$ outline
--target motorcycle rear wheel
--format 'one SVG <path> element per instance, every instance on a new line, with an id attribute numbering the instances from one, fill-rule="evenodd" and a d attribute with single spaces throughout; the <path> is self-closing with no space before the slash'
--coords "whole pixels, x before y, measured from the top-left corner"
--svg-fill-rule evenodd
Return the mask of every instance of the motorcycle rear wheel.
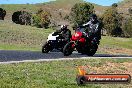
<path id="1" fill-rule="evenodd" d="M 90 48 L 86 54 L 89 56 L 93 56 L 96 52 L 98 48 L 98 45 L 94 45 L 96 46 L 93 46 L 93 48 Z"/>

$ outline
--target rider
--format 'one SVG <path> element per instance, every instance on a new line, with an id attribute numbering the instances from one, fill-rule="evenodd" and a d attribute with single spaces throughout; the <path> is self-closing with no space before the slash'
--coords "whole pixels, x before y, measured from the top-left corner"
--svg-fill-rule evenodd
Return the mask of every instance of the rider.
<path id="1" fill-rule="evenodd" d="M 71 32 L 67 27 L 67 25 L 61 25 L 61 29 L 57 31 L 60 35 L 61 33 L 61 36 L 65 39 L 62 39 L 62 41 L 67 42 L 69 42 L 71 37 Z"/>
<path id="2" fill-rule="evenodd" d="M 67 27 L 67 25 L 61 25 L 61 31 L 63 38 L 64 36 L 64 41 L 69 42 L 71 37 L 71 32 Z"/>
<path id="3" fill-rule="evenodd" d="M 101 39 L 101 26 L 102 28 L 101 24 L 97 19 L 97 18 L 96 14 L 92 14 L 90 17 L 89 23 L 88 21 L 86 24 L 83 24 L 84 27 L 89 27 L 87 28 L 89 29 L 86 28 L 86 31 L 87 33 L 92 35 L 93 36 L 94 36 L 93 40 L 97 42 Z"/>

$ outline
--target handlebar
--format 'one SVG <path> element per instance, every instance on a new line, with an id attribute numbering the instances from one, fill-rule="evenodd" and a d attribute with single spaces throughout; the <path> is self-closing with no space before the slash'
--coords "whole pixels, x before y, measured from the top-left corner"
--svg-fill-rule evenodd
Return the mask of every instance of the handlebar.
<path id="1" fill-rule="evenodd" d="M 89 37 L 89 34 L 85 33 L 87 32 L 82 32 L 84 36 Z"/>

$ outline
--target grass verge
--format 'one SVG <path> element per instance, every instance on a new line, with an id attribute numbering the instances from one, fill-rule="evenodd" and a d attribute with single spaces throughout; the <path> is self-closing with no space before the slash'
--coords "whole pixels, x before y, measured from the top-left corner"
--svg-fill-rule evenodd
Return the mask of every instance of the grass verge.
<path id="1" fill-rule="evenodd" d="M 5 21 L 0 21 L 1 22 L 0 27 L 0 49 L 7 50 L 40 50 L 41 48 L 41 47 L 46 40 L 49 33 L 53 32 L 53 30 L 51 29 L 45 29 L 39 28 L 28 26 L 21 25 L 7 22 Z"/>
<path id="2" fill-rule="evenodd" d="M 103 36 L 101 40 L 101 47 L 106 46 L 111 47 L 113 47 L 120 48 L 118 47 L 123 48 L 132 49 L 132 38 L 127 38 L 113 37 L 107 36 Z"/>
<path id="3" fill-rule="evenodd" d="M 41 47 L 46 40 L 48 35 L 55 30 L 49 29 L 45 29 L 39 28 L 28 26 L 21 25 L 12 23 L 10 22 L 4 21 L 0 21 L 1 22 L 0 25 L 0 49 L 5 50 L 30 50 L 34 51 L 37 50 L 41 50 Z M 121 38 L 115 37 L 103 36 L 100 43 L 99 48 L 97 52 L 98 53 L 108 53 L 112 54 L 110 52 L 117 54 L 117 53 L 122 54 L 127 54 L 132 55 L 132 38 Z"/>
<path id="4" fill-rule="evenodd" d="M 103 51 L 108 54 L 117 54 L 124 55 L 122 54 L 128 55 L 132 55 L 132 38 L 126 38 L 114 37 L 106 36 L 102 36 L 102 38 L 100 42 L 99 49 L 100 47 L 99 51 Z"/>
<path id="5" fill-rule="evenodd" d="M 29 63 L 11 64 L 1 64 L 0 67 L 0 88 L 131 88 L 132 84 L 132 83 L 128 84 L 88 84 L 84 86 L 77 86 L 75 79 L 77 74 L 78 74 L 77 66 L 89 66 L 88 73 L 94 73 L 92 72 L 103 73 L 127 73 L 132 75 L 132 67 L 131 69 L 132 63 L 132 59 L 127 59 L 123 58 L 125 59 L 92 59 L 78 60 L 74 60 L 66 61 L 68 60 L 62 61 L 53 61 L 47 62 Z"/>

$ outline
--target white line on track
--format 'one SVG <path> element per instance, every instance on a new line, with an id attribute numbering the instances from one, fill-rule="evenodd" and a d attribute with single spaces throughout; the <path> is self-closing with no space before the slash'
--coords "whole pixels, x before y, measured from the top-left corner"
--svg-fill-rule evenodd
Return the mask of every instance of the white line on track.
<path id="1" fill-rule="evenodd" d="M 127 59 L 131 58 L 132 60 L 132 57 L 82 57 L 80 58 L 66 58 L 52 59 L 43 59 L 33 60 L 29 60 L 15 61 L 10 61 L 4 62 L 0 62 L 0 64 L 13 64 L 22 63 L 35 62 L 39 62 L 52 61 L 58 61 L 71 60 L 76 60 L 83 59 L 81 60 L 86 59 L 99 59 L 103 58 L 101 59 L 106 58 L 107 60 L 107 58 L 111 59 L 109 58 L 116 59 Z"/>

